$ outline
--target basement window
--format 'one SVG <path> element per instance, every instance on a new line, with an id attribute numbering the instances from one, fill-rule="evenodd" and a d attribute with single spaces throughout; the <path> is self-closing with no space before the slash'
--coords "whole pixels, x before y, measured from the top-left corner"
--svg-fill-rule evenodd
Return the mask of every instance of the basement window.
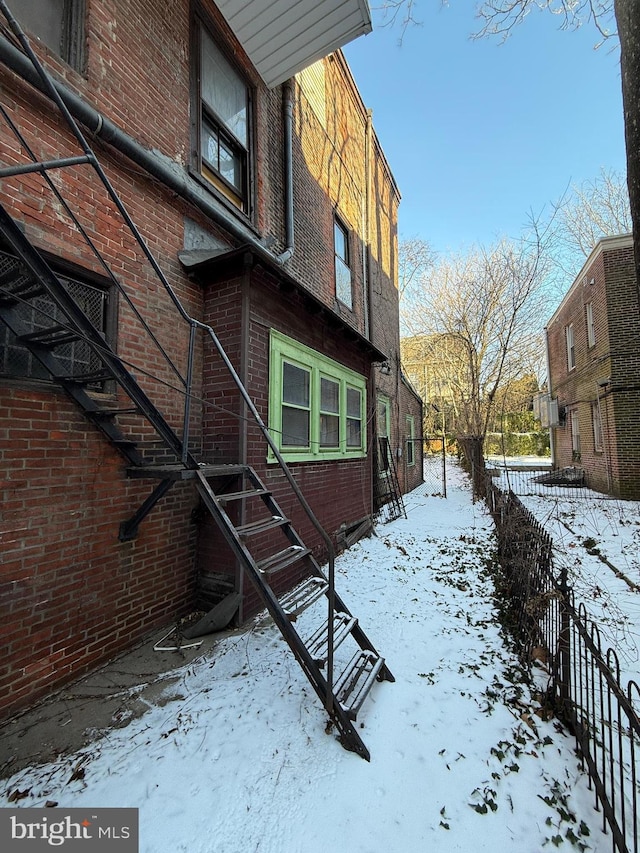
<path id="1" fill-rule="evenodd" d="M 94 325 L 106 338 L 110 337 L 111 319 L 109 291 L 106 287 L 83 280 L 74 272 L 59 269 L 57 274 L 60 281 Z M 22 379 L 50 381 L 49 373 L 31 351 L 19 341 L 7 325 L 0 323 L 0 376 Z M 66 326 L 67 319 L 55 302 L 45 293 L 13 303 L 12 311 L 17 321 L 27 334 L 55 326 Z M 52 350 L 68 377 L 94 376 L 100 370 L 101 362 L 87 343 L 79 339 L 60 344 Z M 30 275 L 17 258 L 5 252 L 0 252 L 0 282 L 7 280 L 7 291 L 11 291 L 16 274 L 21 276 L 21 283 L 29 283 Z M 91 387 L 102 386 L 102 382 L 88 382 Z M 4 290 L 0 283 L 0 293 Z"/>
<path id="2" fill-rule="evenodd" d="M 312 461 L 361 457 L 366 455 L 365 415 L 366 397 L 366 381 L 364 377 L 303 344 L 272 330 L 270 345 L 269 425 L 279 449 L 288 461 Z"/>
<path id="3" fill-rule="evenodd" d="M 20 0 L 16 17 L 29 36 L 35 36 L 53 52 L 78 71 L 82 71 L 84 66 L 85 0 Z"/>

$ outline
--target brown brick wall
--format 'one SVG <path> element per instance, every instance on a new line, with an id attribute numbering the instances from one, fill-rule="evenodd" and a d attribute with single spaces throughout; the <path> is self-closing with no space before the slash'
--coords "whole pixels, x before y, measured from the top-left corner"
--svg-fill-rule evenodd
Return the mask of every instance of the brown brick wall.
<path id="1" fill-rule="evenodd" d="M 637 415 L 640 398 L 640 351 L 638 347 L 640 321 L 633 263 L 633 250 L 630 240 L 613 242 L 605 240 L 578 277 L 549 326 L 548 335 L 552 392 L 561 407 L 578 412 L 582 458 L 577 462 L 584 467 L 589 484 L 595 489 L 629 498 L 640 496 L 640 432 Z M 570 422 L 567 417 L 566 426 L 554 430 L 556 462 L 560 467 L 577 463 L 572 459 Z M 603 451 L 596 451 L 594 444 L 592 408 L 599 398 L 603 436 Z M 576 367 L 571 371 L 567 370 L 565 328 L 571 321 L 574 328 Z M 586 305 L 590 300 L 593 305 L 596 344 L 590 348 L 587 342 Z"/>

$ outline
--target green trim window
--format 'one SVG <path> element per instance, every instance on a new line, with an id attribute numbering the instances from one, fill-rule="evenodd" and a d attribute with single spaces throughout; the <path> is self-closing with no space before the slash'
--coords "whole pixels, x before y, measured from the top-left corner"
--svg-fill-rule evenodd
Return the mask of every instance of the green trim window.
<path id="1" fill-rule="evenodd" d="M 270 370 L 269 425 L 280 450 L 288 461 L 309 461 L 363 457 L 366 453 L 366 432 L 364 428 L 366 405 L 366 378 L 287 336 L 272 330 L 270 337 Z"/>
<path id="2" fill-rule="evenodd" d="M 415 420 L 413 416 L 406 415 L 407 435 L 407 446 L 406 459 L 408 468 L 415 465 L 415 450 L 414 446 L 415 436 Z"/>
<path id="3" fill-rule="evenodd" d="M 377 399 L 377 430 L 379 442 L 378 452 L 379 460 L 379 470 L 380 474 L 384 475 L 389 471 L 390 465 L 389 455 L 390 451 L 391 411 L 390 399 L 386 395 L 378 394 Z"/>

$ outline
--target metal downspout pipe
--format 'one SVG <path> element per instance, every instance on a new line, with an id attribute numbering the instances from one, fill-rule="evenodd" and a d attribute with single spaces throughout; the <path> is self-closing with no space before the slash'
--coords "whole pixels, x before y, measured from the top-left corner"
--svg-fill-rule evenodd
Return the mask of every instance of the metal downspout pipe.
<path id="1" fill-rule="evenodd" d="M 283 85 L 283 119 L 284 141 L 284 204 L 285 226 L 285 249 L 276 259 L 282 266 L 293 256 L 295 244 L 294 239 L 294 210 L 293 177 L 293 89 L 292 80 L 288 79 Z"/>
<path id="2" fill-rule="evenodd" d="M 204 190 L 199 190 L 180 166 L 145 148 L 82 98 L 58 81 L 53 81 L 53 85 L 72 116 L 79 121 L 96 137 L 111 145 L 183 199 L 190 203 L 243 244 L 247 244 L 267 255 L 278 264 L 284 265 L 293 254 L 292 113 L 291 86 L 289 82 L 289 98 L 284 94 L 285 128 L 285 215 L 286 247 L 281 255 L 273 255 L 251 231 L 217 205 Z M 48 93 L 29 59 L 7 39 L 0 35 L 0 61 L 24 80 L 44 94 Z"/>

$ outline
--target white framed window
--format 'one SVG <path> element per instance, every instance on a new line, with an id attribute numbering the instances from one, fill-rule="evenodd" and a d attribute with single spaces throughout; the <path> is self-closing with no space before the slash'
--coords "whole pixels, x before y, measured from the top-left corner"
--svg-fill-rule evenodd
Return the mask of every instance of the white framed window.
<path id="1" fill-rule="evenodd" d="M 334 219 L 334 243 L 336 298 L 350 309 L 353 309 L 352 274 L 350 266 L 349 232 L 336 216 Z"/>
<path id="2" fill-rule="evenodd" d="M 588 347 L 591 348 L 595 345 L 596 341 L 594 321 L 593 310 L 593 302 L 590 301 L 586 303 L 585 309 L 586 319 L 587 341 Z"/>
<path id="3" fill-rule="evenodd" d="M 575 357 L 574 329 L 573 324 L 569 324 L 565 328 L 567 359 L 567 367 L 569 371 L 574 369 L 576 365 Z"/>
<path id="4" fill-rule="evenodd" d="M 310 461 L 361 457 L 366 455 L 365 413 L 366 409 L 366 381 L 365 377 L 312 349 L 272 329 L 270 342 L 269 425 L 279 449 L 288 461 Z"/>
<path id="5" fill-rule="evenodd" d="M 581 447 L 579 423 L 578 413 L 578 409 L 576 408 L 570 411 L 569 415 L 570 419 L 572 454 L 574 461 L 579 461 L 581 457 Z"/>
<path id="6" fill-rule="evenodd" d="M 376 421 L 378 440 L 378 471 L 383 475 L 389 471 L 391 461 L 389 457 L 390 451 L 391 406 L 390 400 L 386 395 L 378 394 L 377 399 L 377 416 Z"/>
<path id="7" fill-rule="evenodd" d="M 407 447 L 406 458 L 408 467 L 415 465 L 415 449 L 414 445 L 415 439 L 415 420 L 413 416 L 406 415 L 407 433 Z"/>
<path id="8" fill-rule="evenodd" d="M 599 401 L 597 401 L 592 403 L 591 407 L 592 413 L 593 434 L 594 442 L 594 448 L 595 452 L 603 452 L 604 448 L 601 412 Z"/>

